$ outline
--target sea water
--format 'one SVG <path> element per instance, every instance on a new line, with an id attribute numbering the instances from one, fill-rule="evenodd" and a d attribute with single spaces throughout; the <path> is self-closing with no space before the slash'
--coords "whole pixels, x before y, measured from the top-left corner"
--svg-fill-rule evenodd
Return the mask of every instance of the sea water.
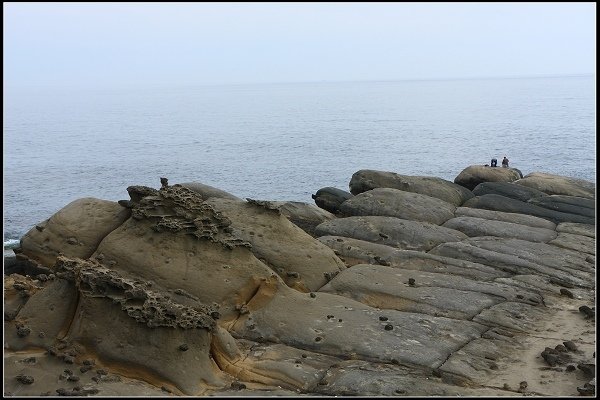
<path id="1" fill-rule="evenodd" d="M 160 188 L 160 177 L 167 177 L 170 184 L 194 181 L 220 188 L 242 198 L 300 201 L 314 204 L 310 194 L 330 185 L 347 191 L 352 174 L 361 169 L 391 171 L 406 175 L 434 176 L 452 181 L 465 167 L 507 157 L 524 175 L 538 171 L 595 181 L 595 75 L 562 77 L 411 81 L 306 83 L 101 89 L 65 88 L 4 88 L 4 244 L 14 246 L 27 231 L 73 201 L 85 196 L 114 201 L 129 198 L 126 188 L 134 184 Z"/>

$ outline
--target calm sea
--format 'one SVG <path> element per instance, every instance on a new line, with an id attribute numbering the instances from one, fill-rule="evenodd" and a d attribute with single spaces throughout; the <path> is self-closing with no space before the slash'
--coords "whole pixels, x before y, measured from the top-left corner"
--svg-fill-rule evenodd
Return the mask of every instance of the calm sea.
<path id="1" fill-rule="evenodd" d="M 126 189 L 130 184 L 160 188 L 160 177 L 167 177 L 170 184 L 193 181 L 215 186 L 243 198 L 313 202 L 310 195 L 326 185 L 346 190 L 353 173 L 361 169 L 392 171 L 402 174 L 435 176 L 452 181 L 467 165 L 488 163 L 493 156 L 499 159 L 506 155 L 523 174 L 540 171 L 596 181 L 595 76 L 572 77 L 378 82 L 308 83 L 216 86 L 158 89 L 85 90 L 69 89 L 5 89 L 4 97 L 4 242 L 15 240 L 73 200 L 90 197 L 116 201 L 129 198 Z"/>

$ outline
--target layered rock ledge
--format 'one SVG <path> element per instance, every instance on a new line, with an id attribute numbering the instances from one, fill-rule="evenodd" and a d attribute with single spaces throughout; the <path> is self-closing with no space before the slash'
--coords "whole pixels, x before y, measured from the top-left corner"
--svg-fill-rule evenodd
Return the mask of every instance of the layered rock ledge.
<path id="1" fill-rule="evenodd" d="M 361 170 L 352 175 L 347 191 L 327 186 L 313 194 L 315 204 L 240 198 L 197 181 L 171 185 L 162 177 L 160 188 L 128 186 L 129 199 L 116 202 L 90 198 L 78 199 L 30 229 L 4 269 L 5 396 L 316 396 L 593 396 L 595 392 L 595 184 L 587 181 L 537 172 L 523 176 L 517 169 L 469 166 L 452 182 L 434 177 L 412 176 L 385 171 Z"/>

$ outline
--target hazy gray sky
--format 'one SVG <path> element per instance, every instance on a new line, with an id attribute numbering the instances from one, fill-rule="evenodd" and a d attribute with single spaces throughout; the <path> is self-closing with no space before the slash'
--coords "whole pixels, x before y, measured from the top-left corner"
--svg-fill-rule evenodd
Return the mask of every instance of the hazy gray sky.
<path id="1" fill-rule="evenodd" d="M 583 3 L 53 3 L 4 3 L 4 83 L 8 86 L 70 85 L 79 86 L 117 86 L 125 84 L 165 85 L 315 81 L 423 79 L 596 73 L 596 3 Z"/>

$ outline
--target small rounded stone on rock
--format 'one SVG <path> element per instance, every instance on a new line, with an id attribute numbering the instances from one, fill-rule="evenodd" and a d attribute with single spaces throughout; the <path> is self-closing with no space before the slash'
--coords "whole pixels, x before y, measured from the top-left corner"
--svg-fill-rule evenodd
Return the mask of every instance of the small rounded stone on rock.
<path id="1" fill-rule="evenodd" d="M 311 292 L 310 295 L 311 298 L 315 298 L 316 296 L 316 294 Z"/>
<path id="2" fill-rule="evenodd" d="M 388 319 L 388 317 L 382 316 L 380 316 L 379 319 L 381 321 L 387 321 Z"/>
<path id="3" fill-rule="evenodd" d="M 17 381 L 18 381 L 23 384 L 31 384 L 34 382 L 34 378 L 32 376 L 26 375 L 17 375 L 16 377 Z"/>
<path id="4" fill-rule="evenodd" d="M 179 346 L 179 350 L 183 351 L 187 351 L 189 349 L 189 345 L 185 343 Z"/>
<path id="5" fill-rule="evenodd" d="M 566 296 L 570 298 L 574 298 L 574 296 L 572 292 L 567 289 L 561 288 L 560 290 L 560 294 Z"/>
<path id="6" fill-rule="evenodd" d="M 385 330 L 391 330 L 393 329 L 393 325 L 389 324 L 386 324 L 385 326 Z"/>

